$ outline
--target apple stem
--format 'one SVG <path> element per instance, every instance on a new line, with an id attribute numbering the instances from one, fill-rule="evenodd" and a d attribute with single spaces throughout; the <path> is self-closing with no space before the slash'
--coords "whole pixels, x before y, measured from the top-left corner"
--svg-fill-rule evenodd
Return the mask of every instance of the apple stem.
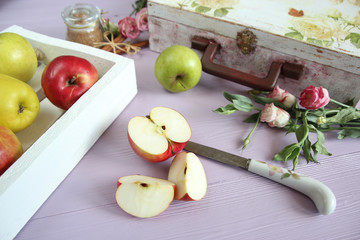
<path id="1" fill-rule="evenodd" d="M 77 77 L 76 79 L 76 76 L 72 76 L 72 77 L 73 78 L 69 79 L 68 84 L 70 85 L 74 85 L 76 81 Z"/>
<path id="2" fill-rule="evenodd" d="M 22 104 L 23 103 L 19 103 L 19 108 L 18 113 L 22 113 L 23 112 L 25 108 Z"/>
<path id="3" fill-rule="evenodd" d="M 148 187 L 148 184 L 146 183 L 141 183 L 140 186 L 144 187 Z"/>

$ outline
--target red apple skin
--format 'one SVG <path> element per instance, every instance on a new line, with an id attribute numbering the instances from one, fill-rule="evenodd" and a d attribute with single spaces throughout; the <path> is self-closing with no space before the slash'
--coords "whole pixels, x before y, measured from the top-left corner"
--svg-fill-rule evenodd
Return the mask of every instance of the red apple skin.
<path id="1" fill-rule="evenodd" d="M 130 137 L 128 132 L 128 139 L 129 143 L 133 150 L 137 155 L 150 162 L 154 162 L 155 163 L 164 161 L 168 159 L 172 156 L 174 155 L 174 154 L 169 143 L 167 150 L 163 153 L 159 155 L 156 155 L 150 154 L 144 151 L 136 145 Z"/>
<path id="2" fill-rule="evenodd" d="M 188 193 L 185 194 L 185 195 L 178 199 L 175 200 L 189 201 L 196 201 L 190 197 Z"/>
<path id="3" fill-rule="evenodd" d="M 174 155 L 182 151 L 187 143 L 187 141 L 182 143 L 176 142 L 171 142 L 172 144 L 173 149 L 174 153 L 173 155 Z"/>
<path id="4" fill-rule="evenodd" d="M 74 56 L 59 56 L 51 61 L 44 70 L 42 75 L 41 82 L 45 95 L 54 105 L 65 110 L 69 109 L 90 87 L 92 87 L 99 78 L 97 70 L 88 60 Z"/>
<path id="5" fill-rule="evenodd" d="M 9 129 L 3 126 L 0 126 L 0 176 L 20 157 L 23 153 L 23 149 L 21 144 L 19 140 L 15 134 Z"/>

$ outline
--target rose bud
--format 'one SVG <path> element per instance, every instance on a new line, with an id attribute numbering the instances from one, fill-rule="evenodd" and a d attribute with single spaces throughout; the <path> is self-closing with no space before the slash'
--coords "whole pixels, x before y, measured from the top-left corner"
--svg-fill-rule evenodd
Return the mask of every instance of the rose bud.
<path id="1" fill-rule="evenodd" d="M 321 87 L 315 87 L 311 85 L 304 89 L 303 91 L 300 95 L 299 102 L 300 100 L 300 105 L 307 109 L 312 109 L 310 110 L 318 109 L 327 105 L 330 101 L 329 93 L 328 93 L 327 89 Z"/>
<path id="2" fill-rule="evenodd" d="M 296 97 L 290 93 L 286 90 L 281 89 L 279 86 L 276 86 L 273 90 L 273 91 L 268 94 L 267 97 L 278 101 L 282 103 L 288 109 L 290 109 L 296 102 Z"/>
<path id="3" fill-rule="evenodd" d="M 135 39 L 140 36 L 140 31 L 137 26 L 135 19 L 131 17 L 125 17 L 118 22 L 119 31 L 122 35 L 131 39 Z"/>
<path id="4" fill-rule="evenodd" d="M 288 123 L 290 119 L 290 114 L 286 111 L 282 109 L 277 107 L 272 103 L 268 104 L 267 103 L 261 113 L 260 120 L 262 122 L 267 122 L 270 127 L 277 127 L 281 128 L 286 126 Z"/>
<path id="5" fill-rule="evenodd" d="M 147 8 L 143 8 L 136 14 L 135 19 L 137 26 L 140 31 L 144 31 L 148 30 L 148 13 Z"/>

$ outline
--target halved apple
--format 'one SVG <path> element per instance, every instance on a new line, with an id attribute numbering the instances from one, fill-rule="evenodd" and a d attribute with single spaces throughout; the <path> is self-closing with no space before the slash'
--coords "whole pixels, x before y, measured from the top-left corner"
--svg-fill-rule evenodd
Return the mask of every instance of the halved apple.
<path id="1" fill-rule="evenodd" d="M 205 195 L 207 191 L 207 180 L 206 176 L 205 171 L 201 162 L 195 154 L 191 152 L 181 152 L 176 155 L 171 164 L 168 175 L 168 180 L 176 184 L 175 190 L 175 194 L 174 199 L 178 200 L 182 200 L 189 201 L 198 200 L 202 199 Z"/>
<path id="2" fill-rule="evenodd" d="M 174 194 L 175 184 L 167 180 L 156 178 L 140 175 L 132 175 L 128 176 L 125 176 L 118 179 L 118 185 L 116 193 L 116 200 L 118 205 L 126 212 L 131 215 L 142 218 L 147 218 L 155 216 L 161 213 L 167 209 L 174 198 Z"/>
<path id="3" fill-rule="evenodd" d="M 186 119 L 178 112 L 170 108 L 164 107 L 155 107 L 150 112 L 149 116 L 138 116 L 131 119 L 128 124 L 128 137 L 130 145 L 137 154 L 143 158 L 151 162 L 160 162 L 166 160 L 182 150 L 185 146 L 191 136 L 191 129 Z"/>

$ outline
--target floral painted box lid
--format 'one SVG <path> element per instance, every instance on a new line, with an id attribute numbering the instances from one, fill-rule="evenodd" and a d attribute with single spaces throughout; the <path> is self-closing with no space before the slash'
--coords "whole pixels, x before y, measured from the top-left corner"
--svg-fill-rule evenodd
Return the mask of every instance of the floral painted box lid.
<path id="1" fill-rule="evenodd" d="M 360 74 L 360 0 L 354 0 L 239 0 L 152 0 L 148 2 L 159 7 L 152 7 L 148 14 L 172 20 L 182 24 L 194 26 L 229 37 L 235 38 L 240 25 L 257 31 L 258 45 L 288 54 L 297 56 L 354 73 Z M 308 45 L 312 46 L 309 51 Z"/>

